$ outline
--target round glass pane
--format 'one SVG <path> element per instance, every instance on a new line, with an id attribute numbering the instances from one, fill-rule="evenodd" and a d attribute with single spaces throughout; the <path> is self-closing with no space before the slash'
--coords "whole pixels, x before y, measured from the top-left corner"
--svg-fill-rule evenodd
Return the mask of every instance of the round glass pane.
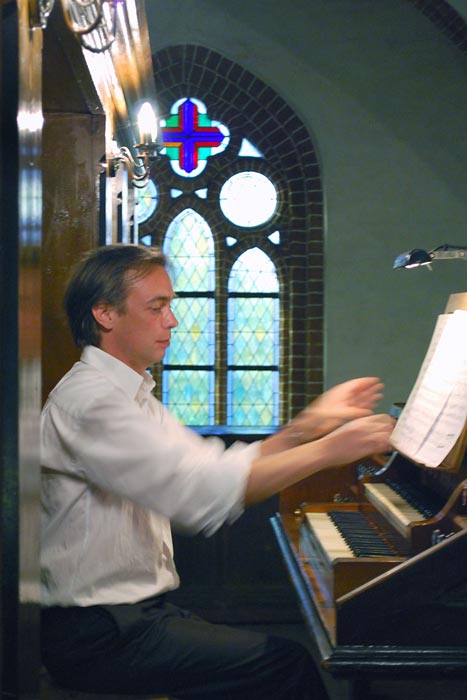
<path id="1" fill-rule="evenodd" d="M 226 181 L 220 192 L 220 206 L 223 213 L 232 223 L 244 227 L 252 227 L 260 225 L 268 221 L 275 213 L 277 206 L 277 191 L 271 180 L 264 175 L 254 171 L 245 171 L 234 175 Z"/>
<path id="2" fill-rule="evenodd" d="M 141 188 L 135 188 L 135 214 L 138 225 L 142 223 L 151 217 L 157 208 L 158 200 L 158 192 L 155 183 L 150 179 L 145 187 Z"/>

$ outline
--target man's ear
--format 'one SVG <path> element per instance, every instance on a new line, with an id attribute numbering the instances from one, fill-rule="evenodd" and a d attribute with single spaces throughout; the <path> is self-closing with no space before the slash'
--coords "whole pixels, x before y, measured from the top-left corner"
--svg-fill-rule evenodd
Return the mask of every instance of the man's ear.
<path id="1" fill-rule="evenodd" d="M 114 319 L 117 313 L 114 307 L 104 302 L 99 302 L 92 307 L 92 313 L 95 320 L 103 329 L 108 331 L 112 329 L 114 323 Z"/>

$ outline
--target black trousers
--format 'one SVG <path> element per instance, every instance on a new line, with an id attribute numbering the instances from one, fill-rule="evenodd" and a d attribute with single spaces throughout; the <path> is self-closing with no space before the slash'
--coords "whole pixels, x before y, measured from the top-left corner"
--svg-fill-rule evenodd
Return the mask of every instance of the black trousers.
<path id="1" fill-rule="evenodd" d="M 192 614 L 165 601 L 163 596 L 130 605 L 44 608 L 42 612 L 41 639 L 43 662 L 51 675 L 62 686 L 87 692 L 164 694 L 182 700 L 323 700 L 327 697 L 308 651 L 294 640 L 207 622 Z"/>

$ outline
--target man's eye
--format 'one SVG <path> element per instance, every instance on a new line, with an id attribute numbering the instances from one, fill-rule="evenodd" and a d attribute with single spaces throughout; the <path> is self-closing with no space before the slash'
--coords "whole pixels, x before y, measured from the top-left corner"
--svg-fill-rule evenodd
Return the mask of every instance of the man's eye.
<path id="1" fill-rule="evenodd" d="M 162 307 L 151 307 L 151 311 L 156 312 L 160 312 L 162 309 Z"/>

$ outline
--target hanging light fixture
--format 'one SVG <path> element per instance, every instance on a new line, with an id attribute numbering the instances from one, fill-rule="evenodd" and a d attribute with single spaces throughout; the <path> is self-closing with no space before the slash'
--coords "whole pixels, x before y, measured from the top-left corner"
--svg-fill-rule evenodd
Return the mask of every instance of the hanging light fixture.
<path id="1" fill-rule="evenodd" d="M 59 0 L 66 26 L 80 44 L 89 71 L 106 116 L 106 159 L 108 174 L 114 175 L 120 163 L 125 166 L 134 184 L 141 187 L 148 183 L 151 160 L 157 155 L 158 147 L 156 143 L 157 123 L 153 105 L 155 101 L 155 89 L 149 36 L 145 12 L 144 0 Z M 45 27 L 55 0 L 29 0 L 31 28 Z"/>
<path id="2" fill-rule="evenodd" d="M 124 4 L 124 0 L 61 0 L 64 17 L 69 28 L 79 40 L 83 47 L 92 52 L 102 52 L 108 50 L 115 40 L 118 7 Z"/>
<path id="3" fill-rule="evenodd" d="M 116 17 L 118 4 L 123 4 L 125 0 L 61 0 L 62 9 L 66 24 L 79 40 L 83 47 L 94 52 L 100 52 L 108 49 L 115 39 Z M 29 0 L 29 10 L 31 26 L 35 28 L 45 28 L 50 14 L 55 4 L 55 0 Z"/>
<path id="4" fill-rule="evenodd" d="M 54 0 L 29 0 L 29 11 L 30 25 L 32 29 L 40 28 L 44 29 L 47 25 L 47 21 L 54 4 Z"/>

